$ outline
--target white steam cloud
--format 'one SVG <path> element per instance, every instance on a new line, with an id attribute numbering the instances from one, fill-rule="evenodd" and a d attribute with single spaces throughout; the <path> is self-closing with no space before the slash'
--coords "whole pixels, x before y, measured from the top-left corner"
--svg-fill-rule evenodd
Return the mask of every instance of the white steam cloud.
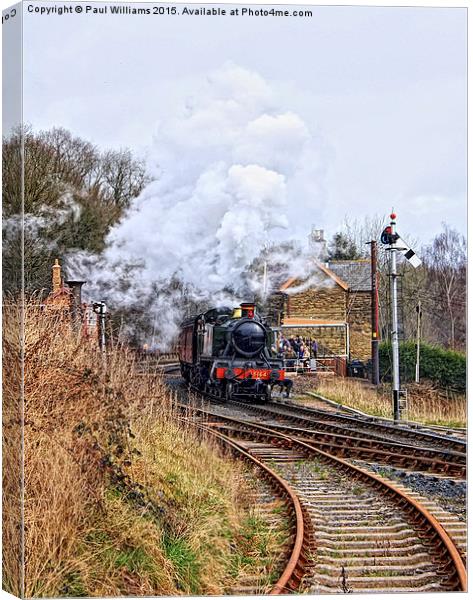
<path id="1" fill-rule="evenodd" d="M 79 219 L 81 214 L 81 206 L 74 198 L 72 191 L 65 191 L 59 199 L 56 206 L 43 205 L 38 208 L 35 214 L 32 213 L 16 214 L 3 220 L 2 224 L 4 240 L 7 242 L 21 235 L 22 229 L 26 238 L 33 240 L 34 238 L 36 244 L 55 249 L 56 245 L 54 239 L 47 242 L 43 234 L 46 231 L 57 230 L 69 219 L 76 223 Z"/>
<path id="2" fill-rule="evenodd" d="M 108 235 L 106 251 L 98 258 L 77 255 L 69 260 L 69 268 L 89 281 L 90 294 L 103 297 L 116 306 L 145 306 L 156 315 L 157 328 L 169 339 L 174 334 L 183 312 L 177 308 L 179 298 L 169 290 L 169 280 L 177 280 L 197 300 L 228 301 L 224 290 L 231 290 L 242 299 L 245 293 L 262 291 L 263 281 L 257 277 L 249 278 L 247 269 L 279 230 L 290 227 L 291 215 L 305 211 L 320 189 L 320 146 L 307 125 L 298 115 L 279 106 L 277 94 L 260 75 L 232 64 L 228 64 L 206 78 L 202 86 L 169 115 L 158 123 L 150 153 L 150 171 L 154 179 L 136 200 L 123 219 Z M 293 253 L 289 260 L 293 277 L 307 272 L 307 258 Z"/>

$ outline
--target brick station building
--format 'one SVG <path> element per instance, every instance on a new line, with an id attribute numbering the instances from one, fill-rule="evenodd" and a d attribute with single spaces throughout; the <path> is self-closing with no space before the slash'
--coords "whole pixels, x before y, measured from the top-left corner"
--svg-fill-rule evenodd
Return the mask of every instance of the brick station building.
<path id="1" fill-rule="evenodd" d="M 365 362 L 371 358 L 371 268 L 369 260 L 356 260 L 321 262 L 314 260 L 314 270 L 306 281 L 292 278 L 281 283 L 271 296 L 269 303 L 269 313 L 271 322 L 285 338 L 300 336 L 318 343 L 318 361 L 335 370 L 340 374 L 345 375 L 348 361 L 358 359 Z M 315 283 L 308 283 L 312 278 Z"/>

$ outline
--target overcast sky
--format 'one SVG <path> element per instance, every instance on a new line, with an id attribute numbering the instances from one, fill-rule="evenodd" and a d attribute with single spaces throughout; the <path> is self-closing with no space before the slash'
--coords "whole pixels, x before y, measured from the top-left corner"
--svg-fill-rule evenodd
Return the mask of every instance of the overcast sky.
<path id="1" fill-rule="evenodd" d="M 442 220 L 466 232 L 466 8 L 313 7 L 313 18 L 238 18 L 232 17 L 83 15 L 41 16 L 26 12 L 24 27 L 24 117 L 35 129 L 62 126 L 102 147 L 130 147 L 135 153 L 148 154 L 158 122 L 168 119 L 179 102 L 188 102 L 210 74 L 229 63 L 258 74 L 275 92 L 279 109 L 298 114 L 308 128 L 319 146 L 318 184 L 313 203 L 305 197 L 306 213 L 290 224 L 299 237 L 307 233 L 312 223 L 333 233 L 346 215 L 387 214 L 395 206 L 401 231 L 425 242 L 440 229 Z M 51 3 L 34 2 L 35 6 L 55 6 Z"/>

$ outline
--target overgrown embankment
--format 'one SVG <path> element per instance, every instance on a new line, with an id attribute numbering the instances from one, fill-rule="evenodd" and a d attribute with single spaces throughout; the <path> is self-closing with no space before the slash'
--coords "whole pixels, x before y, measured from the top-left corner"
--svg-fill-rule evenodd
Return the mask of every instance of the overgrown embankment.
<path id="1" fill-rule="evenodd" d="M 18 561 L 18 538 L 4 545 L 4 588 L 13 593 L 28 596 L 122 596 L 135 595 L 222 594 L 234 584 L 243 566 L 253 563 L 262 539 L 269 541 L 270 531 L 252 517 L 251 507 L 241 499 L 250 495 L 237 467 L 206 440 L 199 439 L 193 430 L 175 418 L 167 389 L 158 374 L 138 374 L 132 355 L 124 348 L 110 349 L 105 363 L 94 343 L 86 343 L 61 312 L 47 312 L 30 302 L 25 311 L 24 461 L 25 573 L 23 589 Z M 4 471 L 6 530 L 16 531 L 17 505 L 11 491 L 17 489 L 18 470 Z M 19 307 L 13 304 L 5 306 L 4 328 L 13 330 L 11 338 L 18 334 Z M 20 426 L 12 393 L 7 409 L 6 436 Z M 13 343 L 4 355 L 7 369 L 14 370 L 19 358 Z M 4 459 L 6 465 L 11 464 L 15 446 L 10 446 Z M 257 560 L 268 559 L 263 551 Z"/>

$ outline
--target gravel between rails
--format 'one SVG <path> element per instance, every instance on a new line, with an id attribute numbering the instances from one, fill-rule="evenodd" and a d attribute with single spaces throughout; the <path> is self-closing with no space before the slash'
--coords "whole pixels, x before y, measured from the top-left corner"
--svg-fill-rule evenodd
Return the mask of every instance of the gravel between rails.
<path id="1" fill-rule="evenodd" d="M 353 460 L 353 464 L 356 464 L 379 475 L 400 483 L 410 490 L 417 493 L 430 500 L 435 502 L 439 507 L 452 514 L 457 516 L 460 521 L 466 523 L 466 499 L 467 485 L 466 481 L 457 479 L 432 475 L 419 472 L 411 472 L 393 467 L 374 463 L 368 463 L 363 461 Z"/>

